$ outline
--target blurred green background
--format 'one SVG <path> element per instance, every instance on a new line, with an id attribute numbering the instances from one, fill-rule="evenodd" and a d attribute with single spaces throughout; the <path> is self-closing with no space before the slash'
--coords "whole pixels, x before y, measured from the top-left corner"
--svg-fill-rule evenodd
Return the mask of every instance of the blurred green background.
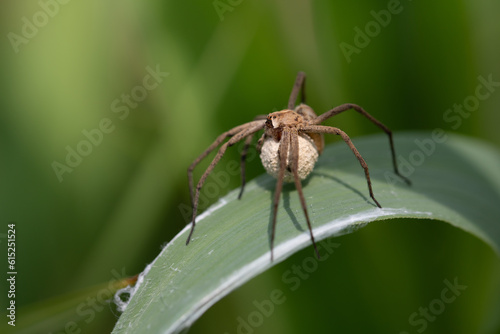
<path id="1" fill-rule="evenodd" d="M 51 298 L 67 295 L 115 279 L 114 271 L 130 276 L 137 274 L 188 221 L 185 209 L 190 203 L 185 169 L 220 133 L 267 113 L 285 108 L 297 71 L 307 72 L 307 101 L 319 114 L 347 101 L 359 104 L 394 131 L 442 129 L 480 138 L 498 147 L 500 143 L 500 89 L 495 88 L 468 115 L 446 120 L 447 110 L 475 95 L 479 75 L 500 83 L 500 1 L 440 1 L 422 0 L 384 1 L 209 1 L 92 1 L 2 1 L 0 56 L 0 205 L 2 217 L 0 236 L 2 254 L 6 254 L 7 223 L 17 223 L 17 320 L 19 327 L 33 315 L 59 303 Z M 407 220 L 377 223 L 335 240 L 341 246 L 292 292 L 281 278 L 286 271 L 313 254 L 311 249 L 304 250 L 255 279 L 217 303 L 192 326 L 190 333 L 238 333 L 238 317 L 245 319 L 256 310 L 254 301 L 266 300 L 274 289 L 284 290 L 286 299 L 252 333 L 499 333 L 500 265 L 492 249 L 473 237 L 440 222 Z M 74 320 L 80 333 L 109 333 L 118 315 L 113 306 L 104 303 L 83 315 L 73 305 L 62 311 Z M 468 288 L 436 317 L 418 325 L 409 323 L 410 315 L 440 298 L 446 280 L 456 279 Z M 327 122 L 343 129 L 353 138 L 379 130 L 352 111 Z M 88 152 L 58 177 L 53 162 L 65 164 L 69 150 Z M 256 158 L 247 165 L 248 179 L 265 172 Z M 53 333 L 64 333 L 67 318 L 54 322 Z M 217 195 L 221 196 L 241 183 L 237 176 Z M 238 148 L 234 149 L 220 162 L 239 161 Z M 0 283 L 3 309 L 7 287 L 3 278 Z M 85 147 L 86 133 L 92 133 L 95 144 Z M 32 333 L 47 333 L 46 329 L 31 327 Z M 356 35 L 367 28 L 369 35 L 364 39 Z M 346 44 L 357 49 L 346 57 Z M 207 163 L 200 165 L 195 176 L 200 176 Z M 100 126 L 109 132 L 97 135 Z M 7 328 L 4 316 L 0 328 Z"/>

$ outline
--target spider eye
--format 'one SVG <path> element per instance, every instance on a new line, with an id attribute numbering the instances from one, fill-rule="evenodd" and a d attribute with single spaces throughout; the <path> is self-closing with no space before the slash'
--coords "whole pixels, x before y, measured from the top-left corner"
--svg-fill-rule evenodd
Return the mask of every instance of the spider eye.
<path id="1" fill-rule="evenodd" d="M 273 124 L 271 119 L 269 117 L 267 118 L 265 123 L 267 127 L 272 128 L 273 128 Z"/>

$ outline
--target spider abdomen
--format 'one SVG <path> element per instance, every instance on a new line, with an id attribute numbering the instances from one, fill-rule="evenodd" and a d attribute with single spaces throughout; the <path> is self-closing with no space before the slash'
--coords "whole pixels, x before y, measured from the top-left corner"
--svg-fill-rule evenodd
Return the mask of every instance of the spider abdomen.
<path id="1" fill-rule="evenodd" d="M 319 155 L 318 150 L 313 140 L 307 134 L 299 134 L 298 137 L 299 152 L 298 169 L 298 175 L 301 180 L 305 179 L 313 170 Z M 264 168 L 266 169 L 267 173 L 276 178 L 278 177 L 280 164 L 278 151 L 280 143 L 271 137 L 267 137 L 264 141 L 261 150 L 260 157 Z M 294 178 L 291 171 L 290 160 L 290 154 L 288 154 L 286 163 L 287 167 L 285 170 L 284 178 L 284 182 L 294 182 Z"/>

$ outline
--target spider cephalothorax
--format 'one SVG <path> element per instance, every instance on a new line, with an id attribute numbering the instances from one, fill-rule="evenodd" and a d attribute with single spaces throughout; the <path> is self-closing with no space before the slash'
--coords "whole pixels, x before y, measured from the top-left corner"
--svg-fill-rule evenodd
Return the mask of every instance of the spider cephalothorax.
<path id="1" fill-rule="evenodd" d="M 245 144 L 241 157 L 241 166 L 242 184 L 239 198 L 241 198 L 245 183 L 245 165 L 246 155 L 255 133 L 265 130 L 257 145 L 262 163 L 267 172 L 277 179 L 274 197 L 271 239 L 271 261 L 273 257 L 273 248 L 278 204 L 282 190 L 283 182 L 294 182 L 297 189 L 310 234 L 310 238 L 319 257 L 302 189 L 301 180 L 305 179 L 311 172 L 324 146 L 323 134 L 331 134 L 340 135 L 359 161 L 364 171 L 370 196 L 377 206 L 381 207 L 373 193 L 367 164 L 355 147 L 347 134 L 338 128 L 320 125 L 325 120 L 349 109 L 353 109 L 367 118 L 388 134 L 394 171 L 409 185 L 409 180 L 400 174 L 397 167 L 391 130 L 374 118 L 358 105 L 348 103 L 341 105 L 318 116 L 314 113 L 313 109 L 304 104 L 305 100 L 305 76 L 304 72 L 299 72 L 290 96 L 287 109 L 280 111 L 274 112 L 266 116 L 257 116 L 255 121 L 238 126 L 220 135 L 191 165 L 188 169 L 188 177 L 193 206 L 192 227 L 186 243 L 189 243 L 194 230 L 200 191 L 206 179 L 224 154 L 227 148 L 244 139 Z M 200 179 L 195 190 L 192 174 L 195 167 L 198 163 L 221 144 L 226 138 L 230 138 L 221 147 L 209 166 Z M 300 91 L 301 97 L 301 104 L 293 108 Z"/>

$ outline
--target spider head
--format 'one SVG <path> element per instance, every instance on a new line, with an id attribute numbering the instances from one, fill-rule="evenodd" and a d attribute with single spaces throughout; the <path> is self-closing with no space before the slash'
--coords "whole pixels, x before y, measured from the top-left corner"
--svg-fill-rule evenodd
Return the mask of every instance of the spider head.
<path id="1" fill-rule="evenodd" d="M 285 109 L 285 110 L 274 112 L 268 115 L 265 123 L 266 127 L 266 133 L 277 140 L 280 140 L 282 131 L 284 127 L 293 127 L 295 128 L 300 127 L 301 124 L 304 124 L 304 117 L 292 110 Z"/>

